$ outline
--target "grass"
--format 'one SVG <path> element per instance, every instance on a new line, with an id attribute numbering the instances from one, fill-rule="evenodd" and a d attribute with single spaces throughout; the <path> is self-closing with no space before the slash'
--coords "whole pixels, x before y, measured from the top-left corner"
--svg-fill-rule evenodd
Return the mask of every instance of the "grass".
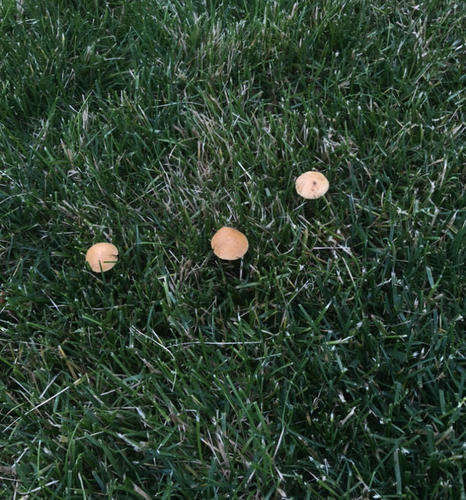
<path id="1" fill-rule="evenodd" d="M 0 276 L 0 498 L 76 499 L 221 498 L 255 499 L 465 499 L 465 281 L 464 4 L 455 1 L 426 0 L 416 4 L 389 0 L 250 1 L 20 1 L 6 0 L 0 6 Z M 214 257 L 208 244 L 213 232 L 227 223 L 247 234 L 251 249 L 241 262 L 223 263 Z M 85 268 L 84 251 L 97 241 L 112 241 L 119 249 L 119 263 L 112 271 L 98 276 Z M 294 179 L 305 170 L 321 170 L 331 181 L 326 197 L 307 203 L 295 195 Z"/>

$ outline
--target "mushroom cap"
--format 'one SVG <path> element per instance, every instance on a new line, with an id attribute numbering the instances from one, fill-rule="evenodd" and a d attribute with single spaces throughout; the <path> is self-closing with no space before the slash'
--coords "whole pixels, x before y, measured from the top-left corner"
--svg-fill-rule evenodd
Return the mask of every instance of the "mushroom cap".
<path id="1" fill-rule="evenodd" d="M 211 246 L 215 255 L 224 260 L 235 260 L 244 256 L 248 249 L 249 245 L 248 241 L 245 235 L 236 229 L 229 227 L 223 227 L 214 234 L 211 240 Z"/>
<path id="2" fill-rule="evenodd" d="M 329 182 L 327 178 L 322 173 L 315 171 L 307 171 L 299 176 L 296 180 L 295 184 L 297 193 L 301 196 L 307 199 L 316 199 L 324 195 L 328 191 L 329 187 Z"/>
<path id="3" fill-rule="evenodd" d="M 114 267 L 118 259 L 118 250 L 114 244 L 102 242 L 95 244 L 88 249 L 86 255 L 86 260 L 89 264 L 90 267 L 93 272 L 106 272 Z"/>

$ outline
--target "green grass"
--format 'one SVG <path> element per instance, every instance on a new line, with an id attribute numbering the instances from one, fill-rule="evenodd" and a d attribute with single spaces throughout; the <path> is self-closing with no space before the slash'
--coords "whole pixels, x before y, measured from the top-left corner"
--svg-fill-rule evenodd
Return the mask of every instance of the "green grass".
<path id="1" fill-rule="evenodd" d="M 4 0 L 0 8 L 0 498 L 58 499 L 236 498 L 241 499 L 465 499 L 465 257 L 466 253 L 464 25 L 466 10 L 462 2 L 429 0 L 412 3 L 392 0 L 240 1 L 136 1 Z M 241 262 L 223 263 L 212 255 L 209 239 L 222 224 L 235 226 L 248 236 L 251 249 Z M 85 268 L 84 251 L 97 241 L 112 241 L 119 249 L 120 261 L 112 271 L 98 276 Z M 295 194 L 294 179 L 305 170 L 320 170 L 330 179 L 330 190 L 322 200 L 304 201 Z"/>

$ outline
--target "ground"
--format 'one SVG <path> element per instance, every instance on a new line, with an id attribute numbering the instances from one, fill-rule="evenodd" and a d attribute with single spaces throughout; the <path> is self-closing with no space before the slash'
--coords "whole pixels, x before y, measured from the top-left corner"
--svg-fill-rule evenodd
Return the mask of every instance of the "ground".
<path id="1" fill-rule="evenodd" d="M 428 0 L 419 2 L 318 0 L 314 1 L 200 1 L 5 0 L 0 7 L 0 470 L 0 498 L 76 499 L 221 498 L 256 499 L 465 499 L 465 287 L 464 22 L 466 10 L 462 2 Z M 249 239 L 249 251 L 240 261 L 222 262 L 213 255 L 209 239 L 224 224 L 241 230 Z M 85 265 L 86 248 L 99 241 L 110 241 L 119 249 L 119 263 L 105 275 L 91 272 Z M 304 200 L 296 194 L 294 180 L 307 170 L 321 171 L 329 180 L 330 190 L 319 200 Z"/>

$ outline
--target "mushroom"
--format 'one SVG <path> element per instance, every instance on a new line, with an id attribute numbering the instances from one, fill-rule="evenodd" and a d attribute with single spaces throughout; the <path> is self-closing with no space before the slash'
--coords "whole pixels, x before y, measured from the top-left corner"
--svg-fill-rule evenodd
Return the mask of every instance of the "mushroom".
<path id="1" fill-rule="evenodd" d="M 217 231 L 211 240 L 211 246 L 215 255 L 221 259 L 226 260 L 235 260 L 244 256 L 248 249 L 249 244 L 245 235 L 236 229 L 229 227 L 223 227 Z"/>
<path id="2" fill-rule="evenodd" d="M 299 176 L 296 180 L 295 184 L 297 193 L 304 198 L 309 199 L 316 199 L 324 195 L 328 190 L 329 186 L 329 182 L 327 178 L 321 173 L 316 171 L 307 171 Z"/>
<path id="3" fill-rule="evenodd" d="M 113 268 L 118 259 L 118 249 L 111 243 L 102 242 L 95 244 L 88 249 L 86 255 L 86 260 L 93 272 L 105 272 Z"/>

